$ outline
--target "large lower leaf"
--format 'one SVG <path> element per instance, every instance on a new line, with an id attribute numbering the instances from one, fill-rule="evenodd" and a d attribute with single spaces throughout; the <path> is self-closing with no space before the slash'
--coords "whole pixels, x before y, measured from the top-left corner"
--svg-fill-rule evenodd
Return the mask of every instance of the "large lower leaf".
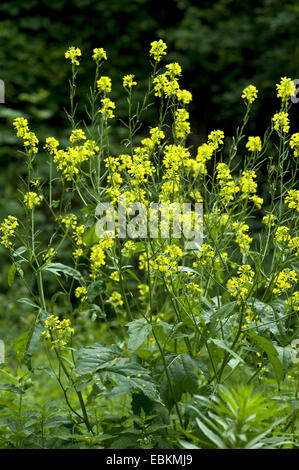
<path id="1" fill-rule="evenodd" d="M 118 387 L 119 393 L 132 393 L 134 390 L 139 389 L 152 400 L 161 402 L 161 400 L 156 386 L 153 382 L 148 371 L 144 368 L 132 357 L 122 357 L 122 351 L 115 346 L 110 348 L 105 347 L 98 343 L 89 347 L 81 349 L 78 354 L 78 358 L 76 362 L 76 366 L 77 374 L 81 375 L 88 374 L 92 375 L 97 384 L 109 382 L 114 387 Z"/>

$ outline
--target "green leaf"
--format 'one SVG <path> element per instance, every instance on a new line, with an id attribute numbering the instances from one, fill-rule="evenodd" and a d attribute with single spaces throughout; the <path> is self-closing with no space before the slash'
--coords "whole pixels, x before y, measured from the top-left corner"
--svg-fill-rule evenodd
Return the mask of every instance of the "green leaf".
<path id="1" fill-rule="evenodd" d="M 7 278 L 9 287 L 11 287 L 13 283 L 17 269 L 17 266 L 14 262 L 10 267 L 8 271 L 8 275 Z"/>
<path id="2" fill-rule="evenodd" d="M 81 282 L 83 281 L 83 279 L 81 273 L 75 269 L 65 265 L 61 263 L 50 263 L 43 268 L 43 271 L 47 271 L 51 272 L 56 275 L 60 276 L 60 272 L 75 279 Z"/>
<path id="3" fill-rule="evenodd" d="M 184 353 L 185 354 L 168 354 L 165 358 L 167 364 L 169 379 L 170 377 L 171 387 L 166 379 L 162 382 L 161 389 L 161 394 L 164 401 L 167 405 L 169 409 L 174 405 L 174 400 L 179 401 L 184 393 L 188 392 L 192 394 L 196 392 L 198 388 L 198 380 L 194 370 L 195 369 L 193 361 L 188 354 Z"/>
<path id="4" fill-rule="evenodd" d="M 284 370 L 282 365 L 279 359 L 278 352 L 269 340 L 257 334 L 252 330 L 247 333 L 266 354 L 274 370 L 278 384 L 284 377 Z"/>
<path id="5" fill-rule="evenodd" d="M 38 308 L 39 310 L 40 306 L 37 304 L 36 304 L 28 298 L 21 298 L 17 300 L 19 301 L 18 302 L 26 304 L 34 308 Z"/>
<path id="6" fill-rule="evenodd" d="M 227 346 L 227 345 L 223 340 L 219 340 L 212 338 L 210 338 L 208 342 L 210 343 L 212 342 L 220 348 L 225 350 L 229 353 L 239 361 L 241 361 L 243 364 L 244 362 L 244 361 L 240 356 Z"/>
<path id="7" fill-rule="evenodd" d="M 129 351 L 134 351 L 138 349 L 148 337 L 152 330 L 152 325 L 148 323 L 145 319 L 138 319 L 134 321 L 127 324 L 129 337 L 128 346 Z"/>
<path id="8" fill-rule="evenodd" d="M 221 319 L 221 318 L 229 316 L 233 311 L 237 303 L 236 301 L 231 301 L 233 302 L 229 302 L 223 305 L 218 309 L 217 310 L 214 315 L 217 318 Z"/>
<path id="9" fill-rule="evenodd" d="M 3 384 L 5 385 L 0 385 L 0 390 L 9 391 L 19 394 L 24 394 L 25 392 L 18 387 L 14 385 L 8 384 Z"/>
<path id="10" fill-rule="evenodd" d="M 141 366 L 133 357 L 121 357 L 122 351 L 115 345 L 110 348 L 103 346 L 99 343 L 93 345 L 82 349 L 78 353 L 78 358 L 76 362 L 76 366 L 77 374 L 81 375 L 88 374 L 92 375 L 96 384 L 105 383 L 112 383 L 113 388 L 117 387 L 119 394 L 126 393 L 133 393 L 134 390 L 139 389 L 148 397 L 153 401 L 162 402 L 158 391 L 150 376 L 148 371 Z"/>
<path id="11" fill-rule="evenodd" d="M 83 241 L 88 247 L 94 244 L 99 242 L 99 238 L 97 236 L 95 232 L 95 226 L 93 225 L 84 233 L 83 237 Z"/>

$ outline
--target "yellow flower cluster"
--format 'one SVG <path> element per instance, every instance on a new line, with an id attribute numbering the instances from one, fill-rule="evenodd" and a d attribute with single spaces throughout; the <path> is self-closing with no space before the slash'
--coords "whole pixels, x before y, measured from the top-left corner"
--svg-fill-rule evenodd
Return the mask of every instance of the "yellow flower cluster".
<path id="1" fill-rule="evenodd" d="M 285 268 L 279 273 L 274 282 L 274 287 L 272 291 L 274 295 L 279 295 L 287 291 L 292 288 L 294 284 L 298 281 L 296 272 L 295 271 L 288 268 Z"/>
<path id="2" fill-rule="evenodd" d="M 210 244 L 202 244 L 200 248 L 200 250 L 197 254 L 197 260 L 199 261 L 195 261 L 193 264 L 193 267 L 197 267 L 203 265 L 203 266 L 209 263 L 214 257 L 214 251 Z"/>
<path id="3" fill-rule="evenodd" d="M 276 131 L 281 132 L 288 133 L 290 127 L 288 113 L 286 112 L 278 112 L 280 113 L 276 113 L 272 119 L 272 120 L 274 123 L 274 128 Z"/>
<path id="4" fill-rule="evenodd" d="M 299 310 L 299 291 L 296 291 L 285 301 L 287 305 L 289 305 L 294 311 L 298 312 Z"/>
<path id="5" fill-rule="evenodd" d="M 287 226 L 280 226 L 279 228 L 278 226 L 274 234 L 274 236 L 275 240 L 279 243 L 284 243 L 289 241 L 290 240 L 289 229 Z"/>
<path id="6" fill-rule="evenodd" d="M 108 98 L 103 98 L 102 100 L 101 98 L 102 107 L 99 111 L 102 115 L 106 123 L 107 123 L 108 119 L 113 119 L 111 118 L 115 117 L 113 111 L 115 108 L 115 103 L 111 100 Z"/>
<path id="7" fill-rule="evenodd" d="M 245 300 L 247 296 L 249 291 L 249 287 L 248 285 L 252 280 L 254 276 L 254 272 L 252 270 L 250 265 L 244 265 L 238 268 L 238 277 L 233 277 L 227 281 L 227 288 L 231 295 L 241 300 Z"/>
<path id="8" fill-rule="evenodd" d="M 190 159 L 190 166 L 194 174 L 206 175 L 207 174 L 207 170 L 206 165 L 207 161 L 210 160 L 213 154 L 214 150 L 214 146 L 211 144 L 204 143 L 197 148 L 197 154 L 195 159 Z"/>
<path id="9" fill-rule="evenodd" d="M 73 65 L 79 66 L 78 56 L 79 57 L 81 57 L 82 54 L 80 49 L 73 46 L 71 46 L 65 53 L 65 58 L 70 60 Z"/>
<path id="10" fill-rule="evenodd" d="M 72 130 L 70 137 L 70 141 L 73 145 L 74 144 L 82 140 L 86 140 L 86 137 L 85 132 L 81 129 L 74 129 L 76 130 Z M 56 143 L 55 144 L 56 146 Z"/>
<path id="11" fill-rule="evenodd" d="M 235 196 L 235 194 L 239 191 L 239 187 L 235 185 L 231 174 L 228 166 L 224 163 L 218 163 L 216 168 L 217 172 L 216 178 L 219 182 L 221 188 L 219 194 L 222 199 L 223 203 L 226 203 L 233 200 Z"/>
<path id="12" fill-rule="evenodd" d="M 189 104 L 192 100 L 192 95 L 189 91 L 184 89 L 182 90 L 179 89 L 177 92 L 176 96 L 178 101 L 180 102 L 180 101 L 184 104 Z"/>
<path id="13" fill-rule="evenodd" d="M 50 315 L 45 322 L 45 328 L 47 329 L 42 332 L 42 336 L 51 343 L 52 348 L 59 346 L 65 346 L 69 340 L 69 334 L 74 333 L 74 329 L 70 325 L 70 319 L 59 320 L 58 316 Z"/>
<path id="14" fill-rule="evenodd" d="M 249 151 L 253 152 L 257 151 L 257 152 L 261 151 L 262 147 L 262 145 L 261 138 L 258 136 L 250 136 L 248 137 L 248 141 L 246 144 L 246 149 L 247 147 Z"/>
<path id="15" fill-rule="evenodd" d="M 275 226 L 275 222 L 277 218 L 274 214 L 269 214 L 265 216 L 264 216 L 262 220 L 265 225 L 270 228 L 270 227 Z"/>
<path id="16" fill-rule="evenodd" d="M 289 189 L 288 194 L 285 199 L 285 203 L 289 206 L 288 207 L 292 209 L 296 209 L 297 212 L 299 212 L 299 190 L 290 190 Z"/>
<path id="17" fill-rule="evenodd" d="M 87 161 L 99 151 L 99 147 L 96 145 L 95 141 L 90 140 L 86 140 L 82 145 L 76 145 L 71 147 L 67 147 L 64 151 L 63 149 L 57 150 L 57 140 L 55 143 L 52 139 L 50 142 L 47 138 L 48 142 L 46 145 L 48 150 L 53 156 L 54 162 L 57 163 L 57 170 L 61 171 L 66 180 L 70 181 L 79 174 L 80 165 L 84 162 Z M 73 144 L 79 140 L 83 140 L 85 135 L 82 130 L 77 130 L 72 132 L 70 139 Z"/>
<path id="18" fill-rule="evenodd" d="M 293 81 L 289 78 L 285 77 L 282 77 L 280 83 L 276 84 L 277 92 L 278 90 L 277 97 L 282 99 L 282 101 L 286 101 L 287 100 L 292 96 L 294 95 L 296 88 Z"/>
<path id="19" fill-rule="evenodd" d="M 236 222 L 232 224 L 232 228 L 234 229 L 236 233 L 236 237 L 235 242 L 239 245 L 241 253 L 243 254 L 247 252 L 249 250 L 250 244 L 252 241 L 252 239 L 247 233 L 249 229 L 249 226 L 243 222 Z"/>
<path id="20" fill-rule="evenodd" d="M 0 228 L 0 232 L 2 232 L 1 240 L 0 242 L 4 247 L 8 248 L 12 245 L 12 241 L 10 239 L 14 237 L 15 235 L 15 231 L 16 229 L 19 225 L 17 218 L 13 216 L 10 215 L 1 223 Z"/>
<path id="21" fill-rule="evenodd" d="M 247 102 L 251 104 L 257 97 L 258 92 L 257 88 L 253 85 L 250 85 L 244 89 L 241 96 L 243 99 L 247 100 Z"/>
<path id="22" fill-rule="evenodd" d="M 138 286 L 137 286 L 139 290 L 140 295 L 141 297 L 145 297 L 148 294 L 149 290 L 149 286 L 146 284 L 138 284 Z"/>
<path id="23" fill-rule="evenodd" d="M 190 132 L 190 124 L 188 121 L 189 117 L 189 113 L 183 108 L 181 108 L 176 110 L 175 115 L 175 134 L 177 138 L 183 138 L 187 136 Z"/>
<path id="24" fill-rule="evenodd" d="M 290 145 L 291 149 L 294 149 L 294 157 L 298 157 L 299 155 L 299 133 L 294 133 L 291 137 L 290 141 Z"/>
<path id="25" fill-rule="evenodd" d="M 110 93 L 112 88 L 112 83 L 111 79 L 107 76 L 101 76 L 97 81 L 97 87 L 99 92 Z"/>
<path id="26" fill-rule="evenodd" d="M 37 205 L 39 205 L 41 201 L 40 197 L 34 192 L 29 192 L 24 195 L 24 203 L 27 208 L 31 210 Z"/>
<path id="27" fill-rule="evenodd" d="M 17 137 L 19 137 L 23 139 L 23 143 L 26 151 L 27 151 L 29 155 L 36 154 L 38 151 L 38 145 L 39 141 L 35 134 L 31 132 L 28 126 L 28 121 L 22 117 L 20 118 L 15 118 L 13 122 L 13 126 L 15 127 L 17 133 Z"/>
<path id="28" fill-rule="evenodd" d="M 126 88 L 132 88 L 132 87 L 137 85 L 137 82 L 133 80 L 135 76 L 132 74 L 128 74 L 123 77 L 123 86 Z"/>
<path id="29" fill-rule="evenodd" d="M 97 62 L 103 59 L 106 60 L 107 60 L 107 56 L 106 51 L 102 48 L 94 48 L 93 51 L 92 59 L 96 61 Z"/>
<path id="30" fill-rule="evenodd" d="M 43 258 L 45 262 L 45 264 L 47 264 L 51 263 L 51 262 L 56 255 L 57 254 L 54 248 L 49 248 L 45 254 L 44 253 Z"/>
<path id="31" fill-rule="evenodd" d="M 161 38 L 160 40 L 151 42 L 151 48 L 149 53 L 151 57 L 152 56 L 153 56 L 155 61 L 158 62 L 160 61 L 163 55 L 166 55 L 166 52 L 167 46 L 163 40 Z"/>
<path id="32" fill-rule="evenodd" d="M 122 299 L 122 295 L 119 292 L 115 291 L 114 291 L 109 298 L 109 300 L 113 305 L 114 308 L 121 307 L 122 307 L 124 303 Z"/>
<path id="33" fill-rule="evenodd" d="M 242 171 L 242 175 L 238 183 L 240 187 L 241 192 L 246 194 L 255 193 L 257 188 L 257 184 L 254 180 L 256 177 L 256 172 L 252 170 Z"/>
<path id="34" fill-rule="evenodd" d="M 208 136 L 208 145 L 211 145 L 215 151 L 216 150 L 217 150 L 221 144 L 223 146 L 224 132 L 220 130 L 213 130 Z"/>
<path id="35" fill-rule="evenodd" d="M 80 286 L 75 289 L 75 294 L 76 298 L 80 299 L 82 301 L 80 302 L 85 302 L 87 299 L 87 289 L 85 287 L 81 286 Z"/>
<path id="36" fill-rule="evenodd" d="M 48 137 L 47 139 L 46 137 L 46 142 L 44 148 L 45 149 L 49 152 L 50 155 L 55 155 L 56 151 L 59 146 L 60 145 L 58 140 L 53 137 Z"/>

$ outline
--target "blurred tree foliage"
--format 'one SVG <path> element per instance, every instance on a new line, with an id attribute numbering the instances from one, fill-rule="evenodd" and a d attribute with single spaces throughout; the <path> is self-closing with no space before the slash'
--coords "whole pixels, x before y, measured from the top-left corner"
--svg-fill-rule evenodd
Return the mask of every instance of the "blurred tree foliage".
<path id="1" fill-rule="evenodd" d="M 125 95 L 122 88 L 122 75 L 134 72 L 139 83 L 146 78 L 150 69 L 147 52 L 151 41 L 161 37 L 167 42 L 169 54 L 167 60 L 180 62 L 184 70 L 183 85 L 193 93 L 194 99 L 191 109 L 191 119 L 193 130 L 192 144 L 197 146 L 211 129 L 219 127 L 227 134 L 232 134 L 244 111 L 240 97 L 242 89 L 251 82 L 260 89 L 260 99 L 254 108 L 255 116 L 250 125 L 253 133 L 262 135 L 278 105 L 275 95 L 275 85 L 283 75 L 299 79 L 299 46 L 298 41 L 299 19 L 299 0 L 253 0 L 246 2 L 239 0 L 196 1 L 186 0 L 63 0 L 2 0 L 0 6 L 0 77 L 6 84 L 6 103 L 0 105 L 0 163 L 3 170 L 0 175 L 1 194 L 0 203 L 0 220 L 9 212 L 19 215 L 14 201 L 18 178 L 23 172 L 23 158 L 17 152 L 18 144 L 12 129 L 12 118 L 22 115 L 30 119 L 30 124 L 41 140 L 50 135 L 62 138 L 66 137 L 66 125 L 64 109 L 68 104 L 68 81 L 70 66 L 63 56 L 69 45 L 81 47 L 83 55 L 78 80 L 78 96 L 85 100 L 94 66 L 90 58 L 94 47 L 103 47 L 107 50 L 109 61 L 102 72 L 112 78 L 114 90 L 113 97 L 119 103 L 118 116 L 125 116 L 126 108 Z M 115 135 L 121 137 L 121 126 L 116 124 Z M 293 118 L 298 112 L 295 105 L 292 112 Z M 6 284 L 2 271 L 0 282 Z"/>

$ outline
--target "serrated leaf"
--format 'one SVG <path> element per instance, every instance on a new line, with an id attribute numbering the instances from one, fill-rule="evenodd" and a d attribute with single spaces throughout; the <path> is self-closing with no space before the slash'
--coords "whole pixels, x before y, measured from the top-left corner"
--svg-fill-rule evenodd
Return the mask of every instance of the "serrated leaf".
<path id="1" fill-rule="evenodd" d="M 96 383 L 111 381 L 123 391 L 127 393 L 132 393 L 136 388 L 140 390 L 153 401 L 161 402 L 158 391 L 149 374 L 150 373 L 131 357 L 121 357 L 122 351 L 115 345 L 109 348 L 97 343 L 93 345 L 82 349 L 78 353 L 78 358 L 76 362 L 76 369 L 78 375 L 88 374 L 92 375 Z"/>
<path id="2" fill-rule="evenodd" d="M 148 323 L 145 319 L 138 319 L 134 321 L 127 324 L 129 337 L 128 346 L 129 351 L 133 351 L 137 350 L 148 337 L 152 330 L 152 325 Z"/>
<path id="3" fill-rule="evenodd" d="M 43 268 L 43 271 L 47 271 L 51 272 L 56 275 L 60 276 L 60 273 L 62 273 L 77 280 L 82 282 L 83 280 L 81 273 L 75 269 L 61 263 L 50 263 Z"/>

